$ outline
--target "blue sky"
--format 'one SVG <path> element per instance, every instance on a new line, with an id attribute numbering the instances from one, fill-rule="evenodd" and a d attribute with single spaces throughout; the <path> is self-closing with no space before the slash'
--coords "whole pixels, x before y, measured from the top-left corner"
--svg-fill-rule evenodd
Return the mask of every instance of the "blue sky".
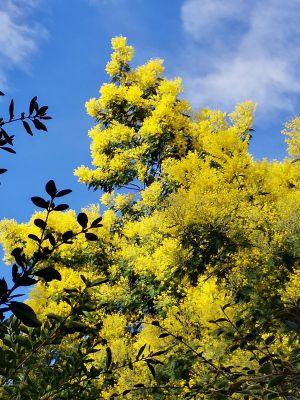
<path id="1" fill-rule="evenodd" d="M 39 132 L 30 138 L 19 125 L 12 126 L 8 132 L 16 134 L 15 143 L 17 155 L 1 154 L 1 167 L 7 167 L 10 171 L 1 177 L 0 218 L 15 218 L 20 222 L 28 220 L 34 209 L 29 197 L 42 194 L 45 181 L 53 178 L 59 187 L 73 189 L 73 194 L 69 196 L 69 205 L 78 211 L 81 207 L 97 201 L 102 193 L 88 191 L 86 187 L 78 183 L 72 172 L 78 165 L 90 163 L 88 130 L 94 122 L 86 114 L 84 106 L 85 101 L 97 95 L 100 85 L 108 79 L 104 71 L 105 65 L 109 58 L 111 37 L 119 35 L 127 36 L 129 43 L 135 47 L 134 65 L 146 62 L 150 58 L 159 57 L 165 59 L 167 77 L 182 76 L 185 89 L 185 95 L 196 109 L 204 106 L 221 108 L 230 112 L 238 101 L 251 99 L 258 103 L 254 140 L 251 149 L 256 158 L 282 159 L 285 155 L 284 139 L 280 133 L 284 122 L 297 114 L 300 92 L 299 70 L 300 2 L 296 0 L 285 2 L 281 0 L 151 0 L 0 0 L 0 89 L 8 95 L 0 101 L 1 114 L 5 112 L 10 98 L 14 98 L 17 110 L 25 110 L 31 97 L 38 95 L 40 102 L 49 105 L 49 113 L 54 119 L 48 123 L 49 133 Z"/>

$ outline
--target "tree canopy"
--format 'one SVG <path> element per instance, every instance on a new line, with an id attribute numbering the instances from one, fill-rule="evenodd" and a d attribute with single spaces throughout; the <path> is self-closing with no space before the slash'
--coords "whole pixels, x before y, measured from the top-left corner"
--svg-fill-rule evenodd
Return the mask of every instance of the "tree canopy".
<path id="1" fill-rule="evenodd" d="M 13 316 L 5 322 L 9 328 L 2 340 L 0 355 L 5 362 L 0 369 L 3 399 L 106 399 L 119 398 L 142 399 L 297 399 L 300 395 L 299 335 L 300 331 L 300 162 L 300 117 L 290 121 L 283 132 L 287 136 L 288 154 L 283 161 L 255 160 L 249 152 L 249 144 L 255 134 L 253 127 L 255 105 L 249 101 L 239 104 L 230 115 L 219 110 L 203 109 L 195 112 L 183 97 L 181 80 L 164 78 L 163 60 L 154 59 L 135 69 L 130 65 L 134 51 L 123 36 L 112 39 L 113 54 L 106 67 L 111 82 L 101 85 L 99 99 L 93 98 L 86 103 L 87 112 L 96 122 L 90 131 L 92 167 L 81 166 L 74 171 L 81 182 L 96 190 L 102 190 L 101 205 L 90 205 L 77 215 L 71 210 L 33 204 L 45 210 L 35 212 L 28 223 L 18 224 L 10 219 L 0 222 L 0 236 L 8 265 L 15 262 L 15 248 L 19 248 L 27 260 L 44 252 L 33 272 L 50 268 L 60 275 L 36 281 L 25 304 L 34 310 L 41 326 L 31 328 Z M 52 199 L 59 196 L 53 181 L 45 189 Z"/>

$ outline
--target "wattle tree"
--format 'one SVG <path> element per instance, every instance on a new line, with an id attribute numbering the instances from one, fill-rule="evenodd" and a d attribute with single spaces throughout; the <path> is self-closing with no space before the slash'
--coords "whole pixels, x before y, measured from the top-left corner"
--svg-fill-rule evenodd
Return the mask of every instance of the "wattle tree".
<path id="1" fill-rule="evenodd" d="M 300 237 L 300 117 L 289 122 L 283 132 L 287 136 L 288 156 L 282 161 L 255 160 L 249 152 L 249 144 L 252 139 L 255 105 L 249 101 L 238 105 L 231 114 L 205 108 L 195 112 L 183 97 L 181 79 L 168 80 L 163 75 L 163 61 L 156 59 L 136 68 L 130 66 L 134 51 L 123 36 L 112 39 L 113 54 L 106 67 L 111 82 L 101 85 L 99 98 L 89 100 L 85 107 L 96 123 L 90 131 L 92 166 L 81 166 L 74 172 L 81 182 L 102 193 L 101 204 L 88 206 L 78 215 L 62 206 L 50 206 L 59 193 L 53 181 L 45 186 L 50 200 L 44 204 L 35 200 L 35 205 L 40 208 L 25 225 L 6 220 L 0 223 L 1 240 L 7 264 L 16 263 L 16 247 L 23 258 L 19 262 L 24 264 L 39 257 L 30 270 L 37 277 L 26 304 L 37 318 L 38 326 L 32 327 L 20 312 L 2 322 L 6 329 L 0 349 L 1 399 L 109 399 L 115 398 L 140 399 L 294 399 L 300 398 Z"/>

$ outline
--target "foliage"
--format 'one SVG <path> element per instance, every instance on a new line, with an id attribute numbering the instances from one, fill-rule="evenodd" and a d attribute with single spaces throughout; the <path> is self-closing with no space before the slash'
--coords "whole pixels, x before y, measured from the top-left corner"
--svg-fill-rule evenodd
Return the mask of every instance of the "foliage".
<path id="1" fill-rule="evenodd" d="M 15 107 L 13 98 L 10 102 L 8 110 L 9 117 L 6 120 L 4 117 L 0 117 L 0 149 L 10 153 L 14 154 L 13 143 L 14 135 L 9 135 L 4 128 L 5 125 L 13 123 L 21 120 L 23 126 L 25 130 L 29 135 L 33 136 L 32 128 L 28 121 L 30 121 L 35 129 L 45 131 L 47 131 L 47 128 L 42 121 L 51 119 L 51 117 L 47 115 L 48 106 L 42 106 L 40 107 L 37 101 L 37 96 L 34 96 L 29 103 L 29 107 L 28 114 L 25 114 L 25 112 L 21 112 L 19 117 L 15 117 Z M 8 170 L 4 168 L 0 168 L 0 174 L 4 173 Z M 4 93 L 0 91 L 0 97 L 4 96 Z"/>
<path id="2" fill-rule="evenodd" d="M 285 131 L 290 155 L 282 161 L 254 160 L 249 151 L 255 107 L 251 102 L 242 103 L 229 115 L 217 110 L 203 109 L 195 113 L 181 95 L 180 79 L 170 80 L 164 78 L 162 60 L 153 60 L 135 69 L 130 66 L 133 50 L 122 36 L 111 40 L 114 51 L 106 69 L 112 82 L 102 85 L 99 99 L 92 98 L 85 106 L 97 124 L 90 131 L 93 168 L 81 166 L 75 172 L 80 181 L 95 189 L 103 189 L 102 202 L 106 207 L 101 217 L 95 204 L 76 216 L 73 211 L 37 212 L 28 223 L 19 225 L 13 221 L 1 221 L 0 229 L 7 262 L 13 262 L 12 250 L 21 246 L 25 258 L 31 259 L 44 242 L 54 239 L 33 239 L 42 228 L 34 221 L 47 219 L 46 234 L 53 235 L 58 246 L 40 262 L 39 268 L 55 268 L 62 280 L 39 281 L 31 292 L 27 305 L 32 308 L 43 325 L 30 329 L 13 317 L 6 322 L 8 332 L 2 339 L 1 353 L 7 362 L 2 369 L 2 398 L 31 399 L 108 399 L 115 398 L 140 399 L 296 399 L 300 397 L 299 343 L 300 323 L 300 239 L 300 168 L 298 160 L 299 118 L 288 123 Z M 68 231 L 85 233 L 71 240 Z"/>

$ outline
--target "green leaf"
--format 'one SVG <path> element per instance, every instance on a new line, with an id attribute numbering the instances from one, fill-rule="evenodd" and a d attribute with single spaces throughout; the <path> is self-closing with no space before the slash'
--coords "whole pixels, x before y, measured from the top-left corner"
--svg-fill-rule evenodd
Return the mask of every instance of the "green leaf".
<path id="1" fill-rule="evenodd" d="M 17 318 L 20 319 L 23 324 L 30 327 L 37 327 L 41 326 L 41 322 L 38 320 L 36 315 L 32 308 L 26 304 L 19 302 L 15 301 L 11 301 L 9 304 L 10 309 Z"/>
<path id="2" fill-rule="evenodd" d="M 275 386 L 282 383 L 285 379 L 285 377 L 283 376 L 280 375 L 273 377 L 269 382 L 268 386 L 271 387 Z"/>
<path id="3" fill-rule="evenodd" d="M 65 318 L 61 316 L 53 313 L 49 313 L 48 315 L 47 313 L 47 318 L 55 320 L 60 322 L 61 321 Z"/>
<path id="4" fill-rule="evenodd" d="M 272 366 L 270 362 L 264 364 L 259 368 L 259 372 L 262 373 L 267 374 L 272 372 Z"/>
<path id="5" fill-rule="evenodd" d="M 287 327 L 291 330 L 298 331 L 300 331 L 300 327 L 299 324 L 296 323 L 292 321 L 287 320 L 284 322 Z"/>
<path id="6" fill-rule="evenodd" d="M 27 336 L 23 335 L 20 335 L 16 337 L 16 342 L 21 346 L 27 349 L 28 350 L 30 350 L 32 348 L 32 344 L 30 340 Z"/>
<path id="7" fill-rule="evenodd" d="M 87 330 L 87 326 L 83 323 L 78 321 L 70 321 L 69 323 L 68 321 L 64 327 L 64 329 L 69 333 L 84 332 Z"/>

